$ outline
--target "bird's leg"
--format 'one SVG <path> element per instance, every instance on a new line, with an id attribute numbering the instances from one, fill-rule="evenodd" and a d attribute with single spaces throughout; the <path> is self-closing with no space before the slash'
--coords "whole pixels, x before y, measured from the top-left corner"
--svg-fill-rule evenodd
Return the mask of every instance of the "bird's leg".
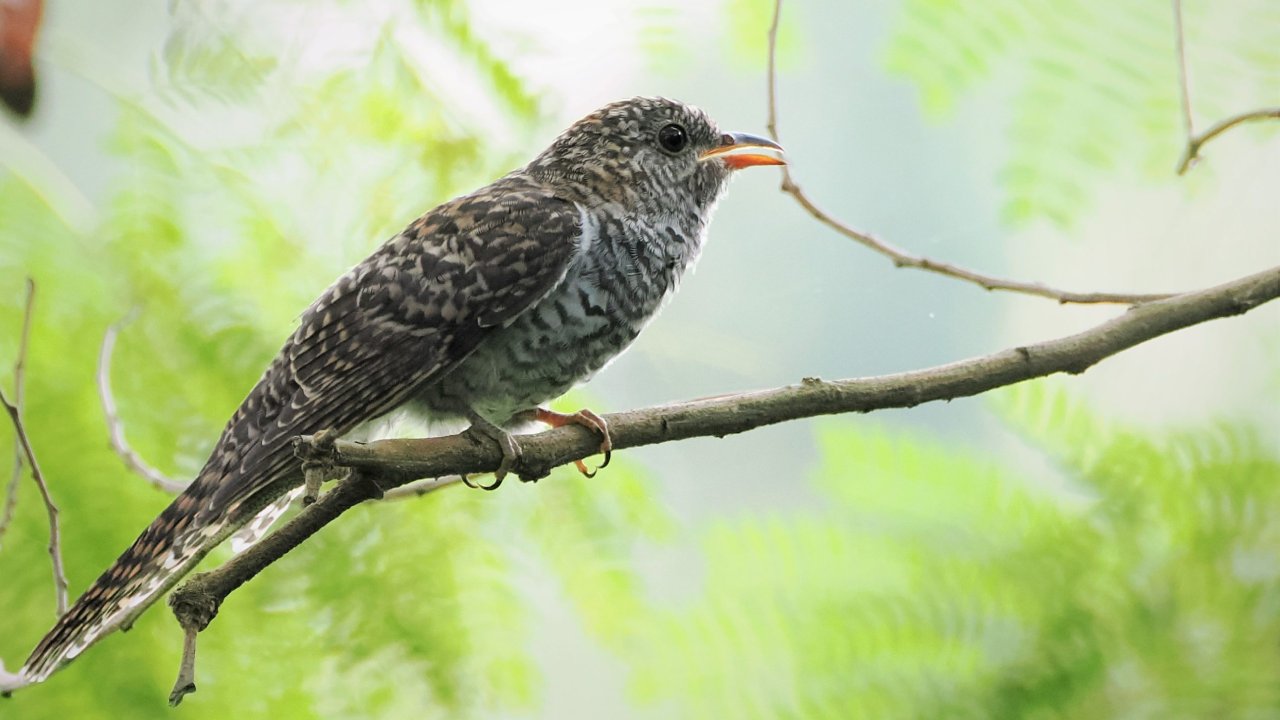
<path id="1" fill-rule="evenodd" d="M 502 428 L 473 411 L 467 414 L 472 426 L 467 431 L 473 432 L 493 440 L 498 444 L 502 452 L 503 458 L 499 466 L 494 473 L 494 482 L 490 485 L 479 485 L 471 482 L 465 474 L 461 476 L 463 483 L 470 487 L 491 491 L 497 489 L 501 484 L 503 480 L 519 460 L 521 456 L 521 450 L 513 435 Z"/>
<path id="2" fill-rule="evenodd" d="M 304 473 L 304 489 L 302 500 L 304 506 L 310 505 L 317 501 L 321 485 L 325 481 L 333 478 L 334 468 L 331 456 L 334 447 L 334 443 L 338 436 L 332 429 L 324 429 L 313 436 L 307 458 L 303 460 L 302 466 Z M 295 447 L 295 454 L 299 451 Z"/>
<path id="3" fill-rule="evenodd" d="M 602 436 L 600 451 L 604 456 L 604 462 L 595 470 L 589 470 L 583 460 L 575 460 L 574 464 L 585 477 L 594 477 L 596 471 L 607 466 L 611 460 L 612 441 L 607 422 L 599 415 L 588 409 L 582 409 L 575 413 L 567 414 L 557 412 L 542 408 L 535 408 L 531 413 L 532 419 L 546 424 L 554 428 L 571 424 L 575 424 L 597 432 Z"/>

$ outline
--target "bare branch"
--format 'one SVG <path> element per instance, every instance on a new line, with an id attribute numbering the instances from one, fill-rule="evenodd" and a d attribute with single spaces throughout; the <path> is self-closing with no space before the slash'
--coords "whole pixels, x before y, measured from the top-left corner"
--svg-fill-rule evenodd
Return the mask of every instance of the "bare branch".
<path id="1" fill-rule="evenodd" d="M 62 559 L 58 509 L 52 498 L 25 429 L 20 409 L 16 404 L 10 402 L 4 392 L 0 389 L 0 402 L 8 413 L 14 426 L 17 440 L 46 507 L 49 525 L 49 539 L 48 551 L 51 557 L 54 578 L 57 616 L 66 613 L 68 584 Z M 28 286 L 22 345 L 22 352 L 25 353 L 26 343 L 32 309 L 34 294 L 34 282 L 28 279 Z M 19 395 L 15 392 L 15 399 L 19 399 Z M 17 387 L 21 387 L 20 380 Z"/>
<path id="2" fill-rule="evenodd" d="M 109 441 L 112 448 L 125 464 L 128 469 L 144 478 L 155 487 L 170 494 L 177 494 L 185 488 L 186 484 L 170 478 L 144 461 L 128 444 L 110 385 L 110 372 L 111 360 L 117 336 L 121 327 L 130 321 L 127 317 L 108 327 L 102 343 L 97 371 L 97 381 L 100 399 L 109 432 Z"/>
<path id="3" fill-rule="evenodd" d="M 1179 175 L 1184 174 L 1200 160 L 1199 153 L 1204 145 L 1218 136 L 1237 125 L 1264 120 L 1280 120 L 1280 107 L 1259 109 L 1233 116 L 1216 123 L 1203 133 L 1199 135 L 1189 137 L 1185 151 L 1177 170 Z"/>
<path id="4" fill-rule="evenodd" d="M 1181 108 L 1186 135 L 1189 139 L 1195 137 L 1193 113 L 1190 96 L 1190 82 L 1186 59 L 1184 26 L 1181 0 L 1172 0 L 1172 9 L 1174 22 L 1175 40 L 1175 48 L 1178 66 Z M 1179 174 L 1184 171 L 1180 169 Z"/>
<path id="5" fill-rule="evenodd" d="M 170 705 L 177 706 L 186 695 L 196 690 L 194 671 L 197 633 L 205 629 L 215 616 L 223 600 L 230 593 L 347 510 L 364 501 L 383 496 L 380 487 L 361 472 L 351 472 L 345 479 L 272 534 L 213 571 L 194 575 L 169 597 L 169 604 L 184 631 L 184 648 L 179 674 L 169 698 Z"/>
<path id="6" fill-rule="evenodd" d="M 781 422 L 822 415 L 910 407 L 926 402 L 972 396 L 1000 387 L 1061 372 L 1079 374 L 1105 358 L 1165 334 L 1211 320 L 1240 314 L 1280 297 L 1280 266 L 1212 288 L 1139 305 L 1089 330 L 1073 335 L 928 369 L 885 376 L 825 382 L 811 377 L 794 386 L 721 396 L 605 416 L 616 450 L 698 437 L 722 437 Z M 433 490 L 454 483 L 459 475 L 492 472 L 503 458 L 497 446 L 465 432 L 447 437 L 385 440 L 364 444 L 335 440 L 328 434 L 296 439 L 298 455 L 306 467 L 351 468 L 349 476 L 270 535 L 211 572 L 194 576 L 175 591 L 169 601 L 188 639 L 183 669 L 170 700 L 175 703 L 194 688 L 194 634 L 207 627 L 228 595 L 348 509 L 368 499 L 383 497 L 395 488 L 423 487 L 414 482 L 423 477 L 450 478 L 425 486 Z M 599 435 L 582 427 L 567 426 L 520 438 L 522 457 L 516 469 L 523 479 L 536 480 L 558 466 L 588 457 L 599 450 Z M 266 502 L 292 489 L 287 482 L 262 489 Z"/>
<path id="7" fill-rule="evenodd" d="M 1215 124 L 1202 134 L 1197 135 L 1194 130 L 1194 126 L 1189 73 L 1186 59 L 1184 26 L 1181 0 L 1172 0 L 1172 8 L 1175 32 L 1175 46 L 1179 75 L 1180 100 L 1187 140 L 1186 146 L 1177 168 L 1177 175 L 1183 175 L 1198 162 L 1200 151 L 1204 145 L 1226 131 L 1238 125 L 1250 122 L 1280 119 L 1280 107 L 1261 108 L 1229 117 Z"/>
<path id="8" fill-rule="evenodd" d="M 990 291 L 1006 291 L 1048 298 L 1063 304 L 1138 304 L 1172 297 L 1173 293 L 1078 292 L 1058 289 L 1038 282 L 1027 282 L 991 276 L 948 263 L 909 253 L 869 233 L 855 229 L 819 208 L 801 189 L 791 176 L 790 166 L 783 166 L 782 191 L 789 194 L 814 218 L 844 236 L 890 259 L 896 267 L 917 269 L 939 274 L 972 283 Z M 780 142 L 777 118 L 777 75 L 776 68 L 777 38 L 783 0 L 775 0 L 774 15 L 768 33 L 767 89 L 768 105 L 767 130 L 773 139 Z"/>
<path id="9" fill-rule="evenodd" d="M 24 407 L 25 389 L 25 367 L 28 350 L 35 285 L 29 276 L 26 280 L 26 288 L 23 319 L 18 350 L 14 366 L 14 402 L 20 413 Z M 6 497 L 3 511 L 0 515 L 0 539 L 2 539 L 12 521 L 16 508 L 18 488 L 23 466 L 23 451 L 19 439 L 15 437 L 14 461 L 12 473 L 6 489 Z"/>

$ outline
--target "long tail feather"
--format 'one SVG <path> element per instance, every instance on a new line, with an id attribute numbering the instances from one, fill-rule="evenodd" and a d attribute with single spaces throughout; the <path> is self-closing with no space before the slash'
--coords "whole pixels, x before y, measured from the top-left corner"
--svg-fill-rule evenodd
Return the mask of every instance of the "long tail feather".
<path id="1" fill-rule="evenodd" d="M 197 506 L 208 493 L 208 484 L 197 481 L 174 500 L 114 563 L 92 585 L 58 621 L 40 642 L 19 672 L 25 684 L 41 682 L 110 632 L 130 626 L 133 620 L 183 577 L 212 549 L 235 530 L 234 523 L 202 521 Z"/>

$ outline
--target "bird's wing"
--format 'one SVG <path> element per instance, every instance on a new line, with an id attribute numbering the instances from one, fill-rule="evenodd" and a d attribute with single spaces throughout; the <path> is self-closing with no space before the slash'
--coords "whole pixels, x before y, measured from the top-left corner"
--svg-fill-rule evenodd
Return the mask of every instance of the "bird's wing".
<path id="1" fill-rule="evenodd" d="M 221 483 L 208 511 L 217 514 L 269 484 L 280 466 L 297 467 L 291 448 L 291 438 L 328 429 L 344 434 L 361 423 L 385 414 L 406 402 L 423 386 L 467 357 L 494 325 L 509 321 L 542 298 L 563 279 L 577 251 L 582 219 L 577 206 L 528 181 L 508 179 L 475 195 L 463 197 L 423 217 L 334 284 L 304 315 L 298 329 L 231 421 L 216 455 L 241 482 Z"/>
<path id="2" fill-rule="evenodd" d="M 228 423 L 202 472 L 62 617 L 33 652 L 21 671 L 27 684 L 39 682 L 111 630 L 128 624 L 239 525 L 248 521 L 272 498 L 261 491 L 275 484 L 277 492 L 302 480 L 290 439 L 328 429 L 341 434 L 406 402 L 418 389 L 468 356 L 493 325 L 516 316 L 542 298 L 564 278 L 580 245 L 581 215 L 577 206 L 514 174 L 475 194 L 459 198 L 422 217 L 331 286 L 303 315 L 300 325 Z"/>

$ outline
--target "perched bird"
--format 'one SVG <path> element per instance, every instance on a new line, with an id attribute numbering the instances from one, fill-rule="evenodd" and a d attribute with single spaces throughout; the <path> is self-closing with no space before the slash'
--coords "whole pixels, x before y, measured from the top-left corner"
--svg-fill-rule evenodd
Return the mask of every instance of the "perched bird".
<path id="1" fill-rule="evenodd" d="M 562 415 L 537 408 L 598 371 L 635 339 L 698 256 L 712 212 L 736 168 L 784 163 L 775 155 L 739 151 L 752 148 L 782 149 L 768 138 L 721 132 L 702 110 L 668 99 L 634 98 L 605 106 L 571 126 L 530 163 L 483 188 L 432 209 L 335 282 L 304 314 L 298 327 L 228 423 L 201 473 L 55 624 L 18 673 L 23 685 L 41 681 L 111 630 L 127 626 L 219 542 L 262 510 L 261 490 L 283 482 L 301 486 L 304 476 L 291 447 L 291 438 L 328 429 L 341 436 L 396 409 L 407 409 L 432 419 L 461 418 L 501 445 L 505 459 L 498 480 L 519 456 L 519 443 L 502 427 L 528 417 L 552 424 L 581 423 L 602 434 L 602 451 L 609 451 L 608 427 L 592 412 Z"/>
<path id="2" fill-rule="evenodd" d="M 42 14 L 43 0 L 0 0 L 0 100 L 19 116 L 27 117 L 33 109 L 36 92 L 36 84 L 32 58 L 36 37 Z"/>

